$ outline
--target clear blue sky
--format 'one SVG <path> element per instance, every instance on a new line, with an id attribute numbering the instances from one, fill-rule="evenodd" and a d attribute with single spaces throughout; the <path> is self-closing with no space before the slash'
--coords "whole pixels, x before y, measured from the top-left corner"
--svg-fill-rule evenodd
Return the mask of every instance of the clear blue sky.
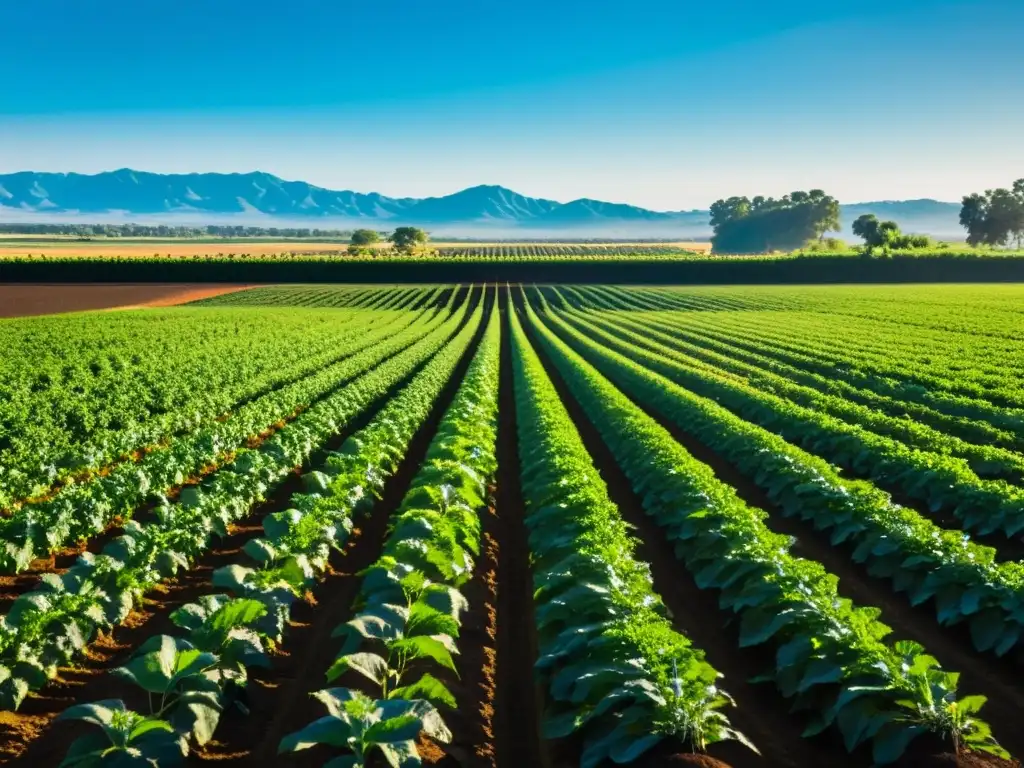
<path id="1" fill-rule="evenodd" d="M 948 199 L 1024 176 L 1024 0 L 730 0 L 518 0 L 342 0 L 180 0 L 171 4 L 139 0 L 11 0 L 0 5 L 0 172 L 31 170 L 94 172 L 124 167 L 163 172 L 261 170 L 326 186 L 412 196 L 443 194 L 478 183 L 504 184 L 526 194 L 566 200 L 584 196 L 667 209 L 703 207 L 728 194 L 780 194 L 798 188 L 821 187 L 845 201 L 918 197 Z"/>

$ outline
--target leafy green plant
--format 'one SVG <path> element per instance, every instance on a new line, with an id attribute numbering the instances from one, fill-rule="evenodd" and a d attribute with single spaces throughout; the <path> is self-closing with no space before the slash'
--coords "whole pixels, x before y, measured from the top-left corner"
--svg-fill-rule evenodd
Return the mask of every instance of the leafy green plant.
<path id="1" fill-rule="evenodd" d="M 547 738 L 560 738 L 580 731 L 585 738 L 581 766 L 592 768 L 605 761 L 629 763 L 668 736 L 701 751 L 716 741 L 732 739 L 753 747 L 743 734 L 732 728 L 722 709 L 733 701 L 717 684 L 719 675 L 686 638 L 672 629 L 659 598 L 652 592 L 649 568 L 633 558 L 635 543 L 597 472 L 563 404 L 521 329 L 518 319 L 511 314 L 513 366 L 523 490 L 534 578 L 537 628 L 540 654 L 536 667 L 555 705 L 543 722 Z"/>
<path id="2" fill-rule="evenodd" d="M 793 541 L 766 528 L 764 512 L 747 506 L 703 464 L 695 459 L 669 434 L 544 325 L 527 304 L 527 314 L 539 338 L 641 498 L 645 509 L 675 543 L 676 551 L 701 589 L 717 589 L 721 606 L 740 618 L 740 642 L 743 647 L 771 643 L 776 651 L 776 668 L 763 675 L 799 708 L 818 713 L 807 736 L 837 725 L 850 752 L 866 740 L 872 743 L 879 765 L 897 759 L 909 742 L 925 730 L 906 726 L 906 701 L 927 710 L 922 688 L 911 671 L 927 667 L 931 701 L 956 702 L 957 675 L 947 674 L 915 644 L 886 644 L 883 639 L 892 630 L 878 621 L 878 609 L 858 607 L 838 595 L 836 578 L 817 563 L 795 557 L 788 551 Z M 649 375 L 630 361 L 575 334 L 566 335 L 601 368 L 611 371 L 617 384 L 641 398 L 653 392 L 638 385 Z M 978 724 L 972 731 L 995 752 L 1001 751 Z"/>
<path id="3" fill-rule="evenodd" d="M 212 736 L 223 710 L 222 692 L 220 687 L 219 660 L 215 654 L 200 650 L 185 640 L 160 634 L 147 640 L 125 666 L 114 670 L 115 674 L 134 683 L 148 694 L 151 716 L 171 723 L 177 732 L 194 737 L 199 744 L 205 744 Z"/>
<path id="4" fill-rule="evenodd" d="M 59 768 L 154 768 L 158 765 L 162 768 L 182 764 L 188 752 L 187 742 L 168 722 L 156 717 L 149 717 L 127 709 L 121 700 L 105 700 L 94 703 L 72 706 L 59 715 L 58 720 L 77 720 L 86 722 L 99 728 L 74 741 Z"/>
<path id="5" fill-rule="evenodd" d="M 349 753 L 331 761 L 331 765 L 340 768 L 366 768 L 367 761 L 373 752 L 379 751 L 392 768 L 408 768 L 419 763 L 415 743 L 418 736 L 422 733 L 439 742 L 446 743 L 451 740 L 451 734 L 432 705 L 424 700 L 375 700 L 357 691 L 336 688 L 319 691 L 311 695 L 324 704 L 330 714 L 311 723 L 302 729 L 285 737 L 279 745 L 279 753 L 296 752 L 321 744 L 345 750 Z"/>

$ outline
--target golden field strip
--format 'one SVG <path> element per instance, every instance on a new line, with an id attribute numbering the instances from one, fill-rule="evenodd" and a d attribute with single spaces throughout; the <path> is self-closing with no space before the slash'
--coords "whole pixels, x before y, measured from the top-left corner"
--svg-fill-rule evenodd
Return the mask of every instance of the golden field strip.
<path id="1" fill-rule="evenodd" d="M 0 237 L 0 258 L 44 255 L 63 258 L 72 257 L 142 257 L 149 256 L 172 257 L 213 256 L 220 254 L 261 255 L 284 253 L 317 254 L 347 251 L 347 243 L 302 240 L 267 242 L 200 242 L 185 240 L 181 242 L 169 242 L 165 240 L 119 242 L 115 239 L 92 240 L 88 241 L 39 236 L 38 242 L 25 242 L 29 237 L 17 236 Z M 528 245 L 542 245 L 538 243 L 495 242 L 491 243 L 462 243 L 440 241 L 429 244 L 434 248 L 455 247 L 459 248 Z M 699 252 L 709 252 L 711 245 L 707 242 L 675 242 L 656 244 L 676 246 Z M 621 243 L 593 243 L 588 245 L 635 246 L 639 249 L 652 244 Z M 542 243 L 551 246 L 570 245 L 570 243 Z M 377 246 L 385 249 L 389 244 L 383 243 Z"/>

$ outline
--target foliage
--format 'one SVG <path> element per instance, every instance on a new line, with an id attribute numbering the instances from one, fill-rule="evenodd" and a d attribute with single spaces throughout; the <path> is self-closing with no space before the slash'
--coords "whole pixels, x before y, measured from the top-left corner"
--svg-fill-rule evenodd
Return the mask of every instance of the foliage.
<path id="1" fill-rule="evenodd" d="M 329 682 L 349 672 L 362 677 L 376 701 L 353 689 L 333 689 L 316 694 L 332 713 L 281 741 L 281 751 L 293 751 L 320 742 L 352 751 L 351 764 L 362 765 L 370 748 L 379 748 L 394 766 L 402 759 L 419 761 L 414 741 L 421 730 L 439 741 L 451 738 L 436 707 L 456 708 L 457 702 L 446 684 L 432 673 L 455 674 L 456 642 L 466 601 L 458 589 L 470 578 L 480 547 L 480 514 L 486 507 L 486 484 L 496 471 L 495 449 L 500 325 L 496 311 L 491 313 L 480 345 L 452 403 L 442 419 L 424 462 L 395 515 L 381 557 L 364 571 L 355 616 L 337 628 L 335 635 L 344 638 L 340 654 L 327 672 Z M 461 342 L 450 346 L 401 393 L 370 427 L 356 435 L 320 481 L 321 493 L 314 496 L 322 505 L 347 499 L 371 477 L 375 480 L 389 475 L 448 378 L 477 324 L 473 322 L 463 331 Z M 382 741 L 375 736 L 384 730 L 405 735 Z"/>
<path id="2" fill-rule="evenodd" d="M 652 592 L 648 567 L 633 558 L 634 544 L 555 390 L 525 336 L 514 313 L 510 313 L 523 492 L 533 565 L 539 656 L 536 666 L 555 705 L 544 722 L 545 736 L 557 739 L 579 730 L 586 736 L 581 764 L 586 768 L 609 758 L 615 763 L 631 762 L 669 735 L 693 748 L 703 750 L 713 742 L 734 739 L 752 746 L 720 710 L 733 701 L 718 685 L 719 674 L 683 636 L 673 630 L 659 598 Z"/>
<path id="3" fill-rule="evenodd" d="M 778 250 L 788 251 L 800 248 L 809 240 L 822 238 L 825 232 L 839 229 L 839 202 L 820 190 L 797 191 L 778 199 L 760 197 L 735 197 L 719 200 L 712 204 L 710 222 L 715 233 L 712 239 L 713 251 L 717 253 L 763 253 Z"/>
<path id="4" fill-rule="evenodd" d="M 960 223 L 968 231 L 967 242 L 972 245 L 1004 246 L 1013 240 L 1019 250 L 1024 242 L 1024 179 L 1018 179 L 1010 189 L 1002 188 L 987 190 L 984 194 L 974 193 L 964 197 L 960 214 Z"/>
<path id="5" fill-rule="evenodd" d="M 148 717 L 127 709 L 121 700 L 105 700 L 94 703 L 70 706 L 57 719 L 83 721 L 99 728 L 73 742 L 66 757 L 60 764 L 60 768 L 136 768 L 158 766 L 173 766 L 182 764 L 187 753 L 187 743 L 168 722 L 154 717 Z"/>
<path id="6" fill-rule="evenodd" d="M 546 327 L 528 308 L 527 313 L 543 344 L 634 487 L 648 513 L 676 544 L 676 551 L 701 588 L 717 590 L 722 607 L 735 613 L 740 623 L 740 644 L 745 647 L 770 643 L 775 651 L 776 666 L 763 677 L 774 682 L 782 695 L 819 714 L 807 736 L 835 726 L 850 750 L 870 741 L 876 764 L 897 761 L 910 741 L 925 730 L 905 728 L 906 702 L 922 707 L 922 680 L 926 678 L 932 700 L 955 701 L 957 676 L 946 674 L 921 646 L 904 641 L 888 645 L 883 640 L 891 630 L 877 620 L 878 609 L 858 607 L 837 594 L 836 579 L 819 564 L 790 554 L 791 539 L 772 532 L 764 523 L 765 513 L 747 506 L 703 464 L 695 460 L 660 426 Z M 573 345 L 612 374 L 617 383 L 643 401 L 651 401 L 651 391 L 636 386 L 646 378 L 642 368 L 576 334 L 572 334 Z M 997 754 L 1006 754 L 990 737 L 981 734 L 978 745 Z M 980 720 L 974 728 L 988 730 Z"/>
<path id="7" fill-rule="evenodd" d="M 408 253 L 425 244 L 428 240 L 428 234 L 423 230 L 415 227 L 404 226 L 395 229 L 388 239 L 398 251 Z"/>
<path id="8" fill-rule="evenodd" d="M 164 499 L 146 526 L 129 521 L 123 535 L 108 543 L 100 554 L 83 553 L 74 566 L 62 575 L 46 574 L 37 589 L 20 596 L 0 625 L 0 700 L 5 708 L 17 710 L 29 690 L 37 689 L 56 673 L 57 667 L 75 656 L 99 628 L 123 622 L 142 595 L 162 579 L 169 578 L 210 546 L 214 537 L 227 535 L 227 527 L 307 459 L 315 449 L 447 343 L 466 311 L 465 305 L 449 318 L 441 313 L 379 345 L 373 353 L 388 358 L 370 357 L 358 361 L 364 376 L 313 405 L 254 450 L 239 451 L 232 462 L 200 486 L 185 488 L 173 506 Z M 239 586 L 241 565 L 228 570 L 223 587 L 238 588 L 238 595 L 266 601 L 268 608 L 266 634 L 278 639 L 289 602 L 295 598 L 289 588 L 311 568 L 306 558 L 273 558 L 272 576 L 284 581 L 285 589 L 274 583 Z"/>
<path id="9" fill-rule="evenodd" d="M 299 731 L 285 737 L 280 744 L 279 753 L 296 752 L 321 744 L 347 750 L 351 754 L 332 760 L 330 764 L 342 768 L 365 768 L 372 753 L 379 750 L 391 768 L 405 768 L 420 764 L 416 748 L 416 738 L 422 733 L 439 742 L 450 742 L 451 734 L 432 705 L 422 700 L 374 700 L 357 691 L 335 688 L 322 690 L 312 695 L 327 707 L 329 714 L 315 721 Z"/>
<path id="10" fill-rule="evenodd" d="M 874 214 L 864 214 L 853 223 L 852 228 L 854 234 L 865 240 L 865 253 L 871 253 L 874 248 L 881 248 L 887 252 L 893 250 L 909 250 L 933 247 L 933 243 L 927 236 L 919 235 L 905 235 L 901 233 L 898 225 L 892 221 L 879 221 Z"/>

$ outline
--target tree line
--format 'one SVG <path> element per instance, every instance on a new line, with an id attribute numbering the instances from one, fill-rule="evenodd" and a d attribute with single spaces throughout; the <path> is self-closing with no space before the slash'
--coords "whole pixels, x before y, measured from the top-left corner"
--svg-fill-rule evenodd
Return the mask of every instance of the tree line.
<path id="1" fill-rule="evenodd" d="M 802 249 L 831 250 L 846 245 L 824 235 L 840 230 L 838 200 L 817 189 L 809 192 L 797 191 L 778 199 L 762 197 L 733 197 L 718 200 L 711 206 L 712 244 L 714 253 L 750 254 Z M 972 246 L 1003 246 L 1014 244 L 1020 249 L 1024 243 L 1024 179 L 1020 179 L 1009 188 L 1001 188 L 964 196 L 959 221 L 967 232 L 967 242 Z M 868 253 L 933 248 L 937 245 L 926 235 L 903 233 L 895 221 L 882 221 L 872 214 L 864 214 L 853 222 L 852 232 L 863 240 L 863 252 Z"/>

